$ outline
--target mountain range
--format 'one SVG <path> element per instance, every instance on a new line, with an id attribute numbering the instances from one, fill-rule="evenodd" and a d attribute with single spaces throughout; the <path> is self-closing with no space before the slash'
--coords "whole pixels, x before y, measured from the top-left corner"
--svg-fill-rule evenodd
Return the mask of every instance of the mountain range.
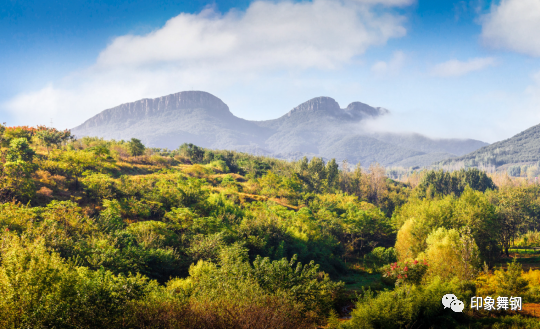
<path id="1" fill-rule="evenodd" d="M 373 107 L 360 102 L 354 102 L 343 108 L 331 97 L 317 97 L 299 105 L 277 119 L 262 121 L 251 121 L 234 116 L 224 102 L 209 93 L 201 91 L 185 91 L 153 99 L 144 99 L 105 110 L 70 131 L 78 137 L 93 136 L 116 140 L 138 138 L 147 146 L 174 149 L 183 143 L 191 143 L 211 149 L 228 149 L 292 160 L 305 156 L 312 157 L 335 158 L 339 161 L 346 160 L 354 165 L 359 162 L 364 166 L 377 162 L 385 166 L 401 166 L 405 167 L 426 166 L 436 162 L 468 154 L 489 144 L 477 140 L 469 139 L 434 139 L 418 134 L 378 133 L 368 132 L 363 124 L 367 120 L 389 115 L 389 111 L 380 107 Z"/>

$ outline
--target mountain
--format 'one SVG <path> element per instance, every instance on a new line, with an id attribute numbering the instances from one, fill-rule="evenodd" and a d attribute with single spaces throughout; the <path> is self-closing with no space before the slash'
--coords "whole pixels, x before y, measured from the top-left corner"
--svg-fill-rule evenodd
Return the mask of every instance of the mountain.
<path id="1" fill-rule="evenodd" d="M 457 163 L 463 163 L 470 166 L 485 165 L 491 165 L 497 167 L 506 166 L 514 164 L 536 164 L 540 159 L 540 125 L 536 125 L 508 139 L 485 146 L 465 155 L 441 162 L 442 165 L 449 165 Z"/>
<path id="2" fill-rule="evenodd" d="M 206 92 L 188 91 L 152 99 L 145 99 L 125 104 L 103 111 L 76 128 L 72 129 L 72 133 L 78 136 L 97 136 L 109 139 L 128 139 L 135 137 L 144 141 L 148 146 L 174 149 L 184 142 L 190 142 L 197 145 L 214 148 L 229 148 L 245 144 L 246 140 L 257 145 L 263 143 L 271 131 L 263 129 L 252 122 L 234 116 L 230 111 L 227 105 L 218 98 Z"/>
<path id="3" fill-rule="evenodd" d="M 364 166 L 376 162 L 387 166 L 401 164 L 409 166 L 427 166 L 433 161 L 439 161 L 471 152 L 487 144 L 477 140 L 433 139 L 417 134 L 367 133 L 362 124 L 367 119 L 372 119 L 389 114 L 388 110 L 358 102 L 354 102 L 343 108 L 331 97 L 317 97 L 299 105 L 277 119 L 264 121 L 251 121 L 238 118 L 231 113 L 227 105 L 218 98 L 206 92 L 198 91 L 185 91 L 153 99 L 145 99 L 125 104 L 103 111 L 72 130 L 73 134 L 79 137 L 88 136 L 96 136 L 108 139 L 129 139 L 133 137 L 141 139 L 147 146 L 174 149 L 183 143 L 190 143 L 213 149 L 229 149 L 287 159 L 296 159 L 306 156 L 318 156 L 326 158 L 335 158 L 339 161 L 347 159 L 351 163 L 361 162 Z"/>

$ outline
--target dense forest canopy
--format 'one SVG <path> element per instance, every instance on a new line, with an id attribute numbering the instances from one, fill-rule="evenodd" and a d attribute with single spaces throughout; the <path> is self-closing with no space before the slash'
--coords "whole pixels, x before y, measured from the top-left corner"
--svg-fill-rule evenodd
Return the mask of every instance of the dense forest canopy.
<path id="1" fill-rule="evenodd" d="M 316 157 L 292 162 L 231 151 L 206 149 L 187 143 L 174 150 L 147 148 L 140 140 L 118 141 L 87 137 L 75 140 L 69 132 L 45 127 L 0 127 L 1 158 L 0 168 L 0 328 L 313 328 L 317 326 L 353 328 L 488 327 L 497 323 L 533 328 L 535 322 L 525 317 L 500 313 L 494 318 L 487 313 L 473 313 L 469 308 L 470 296 L 503 293 L 523 296 L 526 302 L 540 302 L 540 271 L 522 272 L 519 262 L 510 263 L 506 270 L 496 265 L 505 264 L 515 246 L 540 246 L 540 187 L 533 184 L 522 184 L 508 177 L 505 184 L 495 184 L 493 178 L 479 170 L 415 172 L 401 181 L 389 179 L 384 168 L 375 164 L 367 169 Z M 439 296 L 452 292 L 467 304 L 465 313 L 454 313 L 442 308 Z M 351 321 L 340 323 L 336 318 L 349 314 L 353 306 Z"/>

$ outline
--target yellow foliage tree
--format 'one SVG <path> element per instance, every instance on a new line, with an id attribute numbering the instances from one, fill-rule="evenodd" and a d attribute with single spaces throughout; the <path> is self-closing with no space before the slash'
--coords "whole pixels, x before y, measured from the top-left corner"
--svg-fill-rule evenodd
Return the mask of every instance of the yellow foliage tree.
<path id="1" fill-rule="evenodd" d="M 412 231 L 415 225 L 415 219 L 411 218 L 405 222 L 399 231 L 398 231 L 396 244 L 395 247 L 398 254 L 399 260 L 405 260 L 411 258 L 415 258 L 416 254 L 413 251 L 411 247 L 415 244 L 415 238 L 412 233 Z"/>
<path id="2" fill-rule="evenodd" d="M 429 235 L 426 240 L 428 247 L 424 254 L 430 265 L 428 276 L 438 276 L 442 278 L 449 279 L 456 277 L 462 280 L 470 280 L 474 278 L 480 265 L 478 248 L 467 227 L 460 232 L 454 229 L 449 230 L 441 227 Z"/>

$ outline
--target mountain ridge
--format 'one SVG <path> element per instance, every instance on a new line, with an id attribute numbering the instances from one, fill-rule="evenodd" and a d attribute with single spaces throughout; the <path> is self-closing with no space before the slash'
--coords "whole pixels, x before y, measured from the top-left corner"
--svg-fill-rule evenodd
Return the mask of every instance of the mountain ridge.
<path id="1" fill-rule="evenodd" d="M 477 166 L 479 165 L 499 167 L 516 164 L 526 164 L 535 163 L 540 161 L 540 124 L 531 127 L 509 138 L 483 147 L 462 156 L 454 158 L 451 160 L 444 160 L 439 163 L 443 165 L 449 165 L 460 162 L 467 166 Z"/>
<path id="2" fill-rule="evenodd" d="M 78 137 L 95 136 L 111 139 L 129 139 L 133 137 L 141 139 L 148 147 L 164 147 L 173 149 L 186 142 L 213 149 L 232 149 L 294 159 L 306 155 L 347 160 L 351 163 L 360 162 L 366 166 L 375 161 L 388 166 L 410 158 L 419 157 L 423 159 L 421 165 L 433 157 L 420 157 L 426 154 L 441 154 L 436 160 L 443 160 L 448 157 L 462 155 L 488 144 L 471 139 L 461 140 L 438 140 L 417 134 L 371 134 L 361 128 L 360 123 L 366 119 L 375 119 L 391 112 L 383 108 L 371 106 L 360 102 L 353 102 L 343 109 L 333 98 L 325 96 L 316 97 L 300 104 L 276 119 L 260 121 L 250 121 L 235 116 L 221 99 L 205 91 L 184 91 L 152 99 L 148 98 L 107 109 L 90 118 L 80 125 L 72 129 L 72 133 Z"/>

